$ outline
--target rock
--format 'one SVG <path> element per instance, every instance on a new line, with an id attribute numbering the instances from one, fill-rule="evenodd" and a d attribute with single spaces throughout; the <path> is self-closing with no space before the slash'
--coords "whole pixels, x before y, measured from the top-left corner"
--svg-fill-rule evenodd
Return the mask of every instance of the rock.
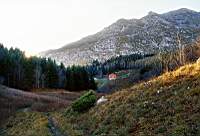
<path id="1" fill-rule="evenodd" d="M 108 99 L 106 99 L 103 95 L 101 98 L 97 100 L 97 105 L 104 103 L 108 101 Z"/>
<path id="2" fill-rule="evenodd" d="M 197 61 L 197 64 L 200 64 L 200 57 Z"/>
<path id="3" fill-rule="evenodd" d="M 157 90 L 157 94 L 160 94 L 162 91 L 163 90 Z"/>

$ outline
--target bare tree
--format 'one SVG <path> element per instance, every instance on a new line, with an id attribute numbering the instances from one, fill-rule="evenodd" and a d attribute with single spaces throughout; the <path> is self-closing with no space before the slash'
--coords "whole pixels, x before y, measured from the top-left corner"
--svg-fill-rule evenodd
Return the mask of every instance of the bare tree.
<path id="1" fill-rule="evenodd" d="M 185 56 L 184 49 L 185 51 L 185 46 L 182 42 L 182 41 L 181 37 L 180 32 L 182 32 L 182 30 L 179 32 L 178 30 L 177 35 L 177 40 L 179 53 L 179 57 L 180 65 L 184 65 L 186 61 Z"/>
<path id="2" fill-rule="evenodd" d="M 41 67 L 38 61 L 36 63 L 35 76 L 35 78 L 36 82 L 35 80 L 36 85 L 35 86 L 36 88 L 40 88 L 40 83 L 41 71 Z"/>

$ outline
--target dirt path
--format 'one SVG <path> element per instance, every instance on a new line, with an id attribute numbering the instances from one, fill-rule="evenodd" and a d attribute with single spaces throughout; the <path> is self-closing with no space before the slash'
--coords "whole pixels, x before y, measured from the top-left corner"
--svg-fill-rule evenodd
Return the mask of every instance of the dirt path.
<path id="1" fill-rule="evenodd" d="M 60 131 L 54 119 L 55 118 L 53 118 L 47 113 L 44 114 L 47 116 L 48 120 L 48 126 L 50 131 L 52 135 L 53 136 L 65 136 L 67 135 L 63 135 Z"/>

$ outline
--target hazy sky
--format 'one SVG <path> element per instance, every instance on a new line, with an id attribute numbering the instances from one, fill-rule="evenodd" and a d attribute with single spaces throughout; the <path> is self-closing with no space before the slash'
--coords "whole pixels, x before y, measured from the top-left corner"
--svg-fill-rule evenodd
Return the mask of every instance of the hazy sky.
<path id="1" fill-rule="evenodd" d="M 150 11 L 161 13 L 180 8 L 189 8 L 198 11 L 200 10 L 200 0 L 0 0 L 0 42 L 7 46 L 7 47 L 14 46 L 26 51 L 26 52 L 34 54 L 41 51 L 58 48 L 66 44 L 77 40 L 83 37 L 97 32 L 121 18 L 129 19 L 134 18 L 139 18 L 145 15 Z"/>

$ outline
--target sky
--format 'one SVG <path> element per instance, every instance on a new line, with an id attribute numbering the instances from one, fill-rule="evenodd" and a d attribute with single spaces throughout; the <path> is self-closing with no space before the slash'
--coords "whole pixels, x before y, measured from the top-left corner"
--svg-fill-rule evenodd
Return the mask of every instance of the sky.
<path id="1" fill-rule="evenodd" d="M 177 9 L 182 8 L 187 8 L 195 10 L 199 12 L 200 10 L 200 0 L 0 0 L 0 43 L 7 47 L 16 47 L 26 52 L 27 55 L 34 55 L 42 51 L 59 48 L 69 43 L 80 39 L 84 37 L 95 33 L 110 25 L 119 19 L 123 18 L 128 19 L 136 18 L 140 18 L 148 14 L 149 11 L 153 11 L 159 13 L 163 13 L 168 11 Z"/>

